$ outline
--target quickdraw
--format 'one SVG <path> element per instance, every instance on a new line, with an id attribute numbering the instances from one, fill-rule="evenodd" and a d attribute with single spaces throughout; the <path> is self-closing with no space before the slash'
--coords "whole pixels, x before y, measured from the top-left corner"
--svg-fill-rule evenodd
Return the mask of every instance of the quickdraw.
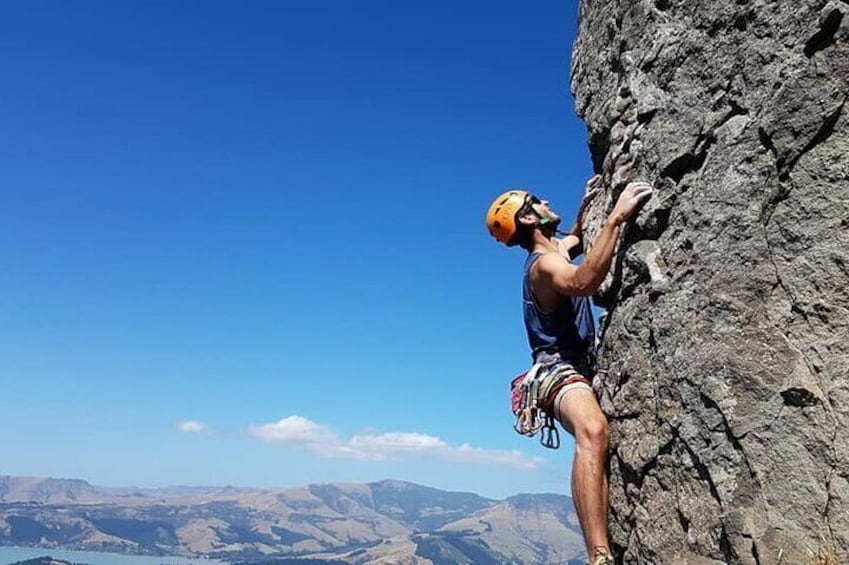
<path id="1" fill-rule="evenodd" d="M 526 372 L 515 378 L 511 383 L 512 401 L 512 409 L 516 419 L 514 426 L 515 431 L 521 435 L 532 437 L 538 432 L 543 425 L 542 421 L 539 417 L 540 410 L 538 406 L 540 375 L 544 365 L 540 363 L 536 363 Z"/>
<path id="2" fill-rule="evenodd" d="M 551 364 L 535 363 L 530 370 L 516 378 L 512 383 L 513 391 L 513 409 L 516 419 L 514 426 L 514 430 L 521 435 L 532 437 L 540 431 L 540 444 L 547 448 L 556 449 L 560 446 L 559 430 L 557 430 L 555 421 L 552 415 L 543 410 L 540 405 L 540 398 L 545 396 L 540 394 L 543 378 L 549 375 Z"/>
<path id="3" fill-rule="evenodd" d="M 556 449 L 560 447 L 560 438 L 553 413 L 553 407 L 546 407 L 542 405 L 543 400 L 555 396 L 561 388 L 577 382 L 583 382 L 589 385 L 589 381 L 568 364 L 560 362 L 536 363 L 526 372 L 517 376 L 511 383 L 512 401 L 512 410 L 515 416 L 514 430 L 521 435 L 532 437 L 540 431 L 540 444 L 547 448 Z"/>

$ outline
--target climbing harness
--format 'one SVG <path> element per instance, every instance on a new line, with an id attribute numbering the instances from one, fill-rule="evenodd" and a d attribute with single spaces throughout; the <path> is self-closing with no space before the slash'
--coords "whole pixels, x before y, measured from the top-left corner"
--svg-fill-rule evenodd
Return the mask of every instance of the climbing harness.
<path id="1" fill-rule="evenodd" d="M 559 432 L 556 426 L 553 403 L 559 393 L 564 387 L 578 383 L 590 384 L 586 378 L 577 372 L 573 366 L 559 360 L 534 363 L 530 369 L 511 380 L 511 408 L 515 417 L 514 430 L 521 435 L 532 437 L 540 432 L 540 444 L 547 448 L 556 449 L 560 446 Z"/>
<path id="2" fill-rule="evenodd" d="M 539 375 L 544 366 L 542 363 L 535 363 L 529 370 L 517 376 L 511 383 L 511 406 L 516 419 L 514 429 L 521 435 L 533 437 L 542 426 L 542 422 L 538 417 L 538 405 Z"/>

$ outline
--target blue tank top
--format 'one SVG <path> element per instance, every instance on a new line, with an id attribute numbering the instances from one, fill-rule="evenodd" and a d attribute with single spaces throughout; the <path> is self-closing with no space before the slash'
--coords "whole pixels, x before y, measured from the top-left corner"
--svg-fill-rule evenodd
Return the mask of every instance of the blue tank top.
<path id="1" fill-rule="evenodd" d="M 535 361 L 543 354 L 558 355 L 564 360 L 582 369 L 593 371 L 595 363 L 594 349 L 595 339 L 595 327 L 590 302 L 587 297 L 563 297 L 554 311 L 547 313 L 541 311 L 537 306 L 533 296 L 530 280 L 530 270 L 535 261 L 541 257 L 542 253 L 530 253 L 525 263 L 523 283 L 523 300 L 524 320 L 530 346 Z"/>

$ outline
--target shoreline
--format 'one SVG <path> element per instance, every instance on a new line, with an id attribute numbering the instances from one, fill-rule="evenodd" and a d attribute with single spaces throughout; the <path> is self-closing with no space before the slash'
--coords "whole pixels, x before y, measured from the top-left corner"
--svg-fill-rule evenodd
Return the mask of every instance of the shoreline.
<path id="1" fill-rule="evenodd" d="M 18 561 L 46 556 L 74 563 L 84 563 L 88 565 L 229 565 L 230 562 L 201 557 L 186 557 L 166 555 L 160 556 L 98 551 L 76 550 L 36 546 L 0 545 L 0 565 L 9 565 Z"/>

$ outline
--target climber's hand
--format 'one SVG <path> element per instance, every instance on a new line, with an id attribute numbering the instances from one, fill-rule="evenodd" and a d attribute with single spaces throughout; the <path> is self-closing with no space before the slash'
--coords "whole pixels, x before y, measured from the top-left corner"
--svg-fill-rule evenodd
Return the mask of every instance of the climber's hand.
<path id="1" fill-rule="evenodd" d="M 629 183 L 620 195 L 618 200 L 610 216 L 613 222 L 620 224 L 630 218 L 638 207 L 651 196 L 653 189 L 651 183 L 640 181 Z"/>

